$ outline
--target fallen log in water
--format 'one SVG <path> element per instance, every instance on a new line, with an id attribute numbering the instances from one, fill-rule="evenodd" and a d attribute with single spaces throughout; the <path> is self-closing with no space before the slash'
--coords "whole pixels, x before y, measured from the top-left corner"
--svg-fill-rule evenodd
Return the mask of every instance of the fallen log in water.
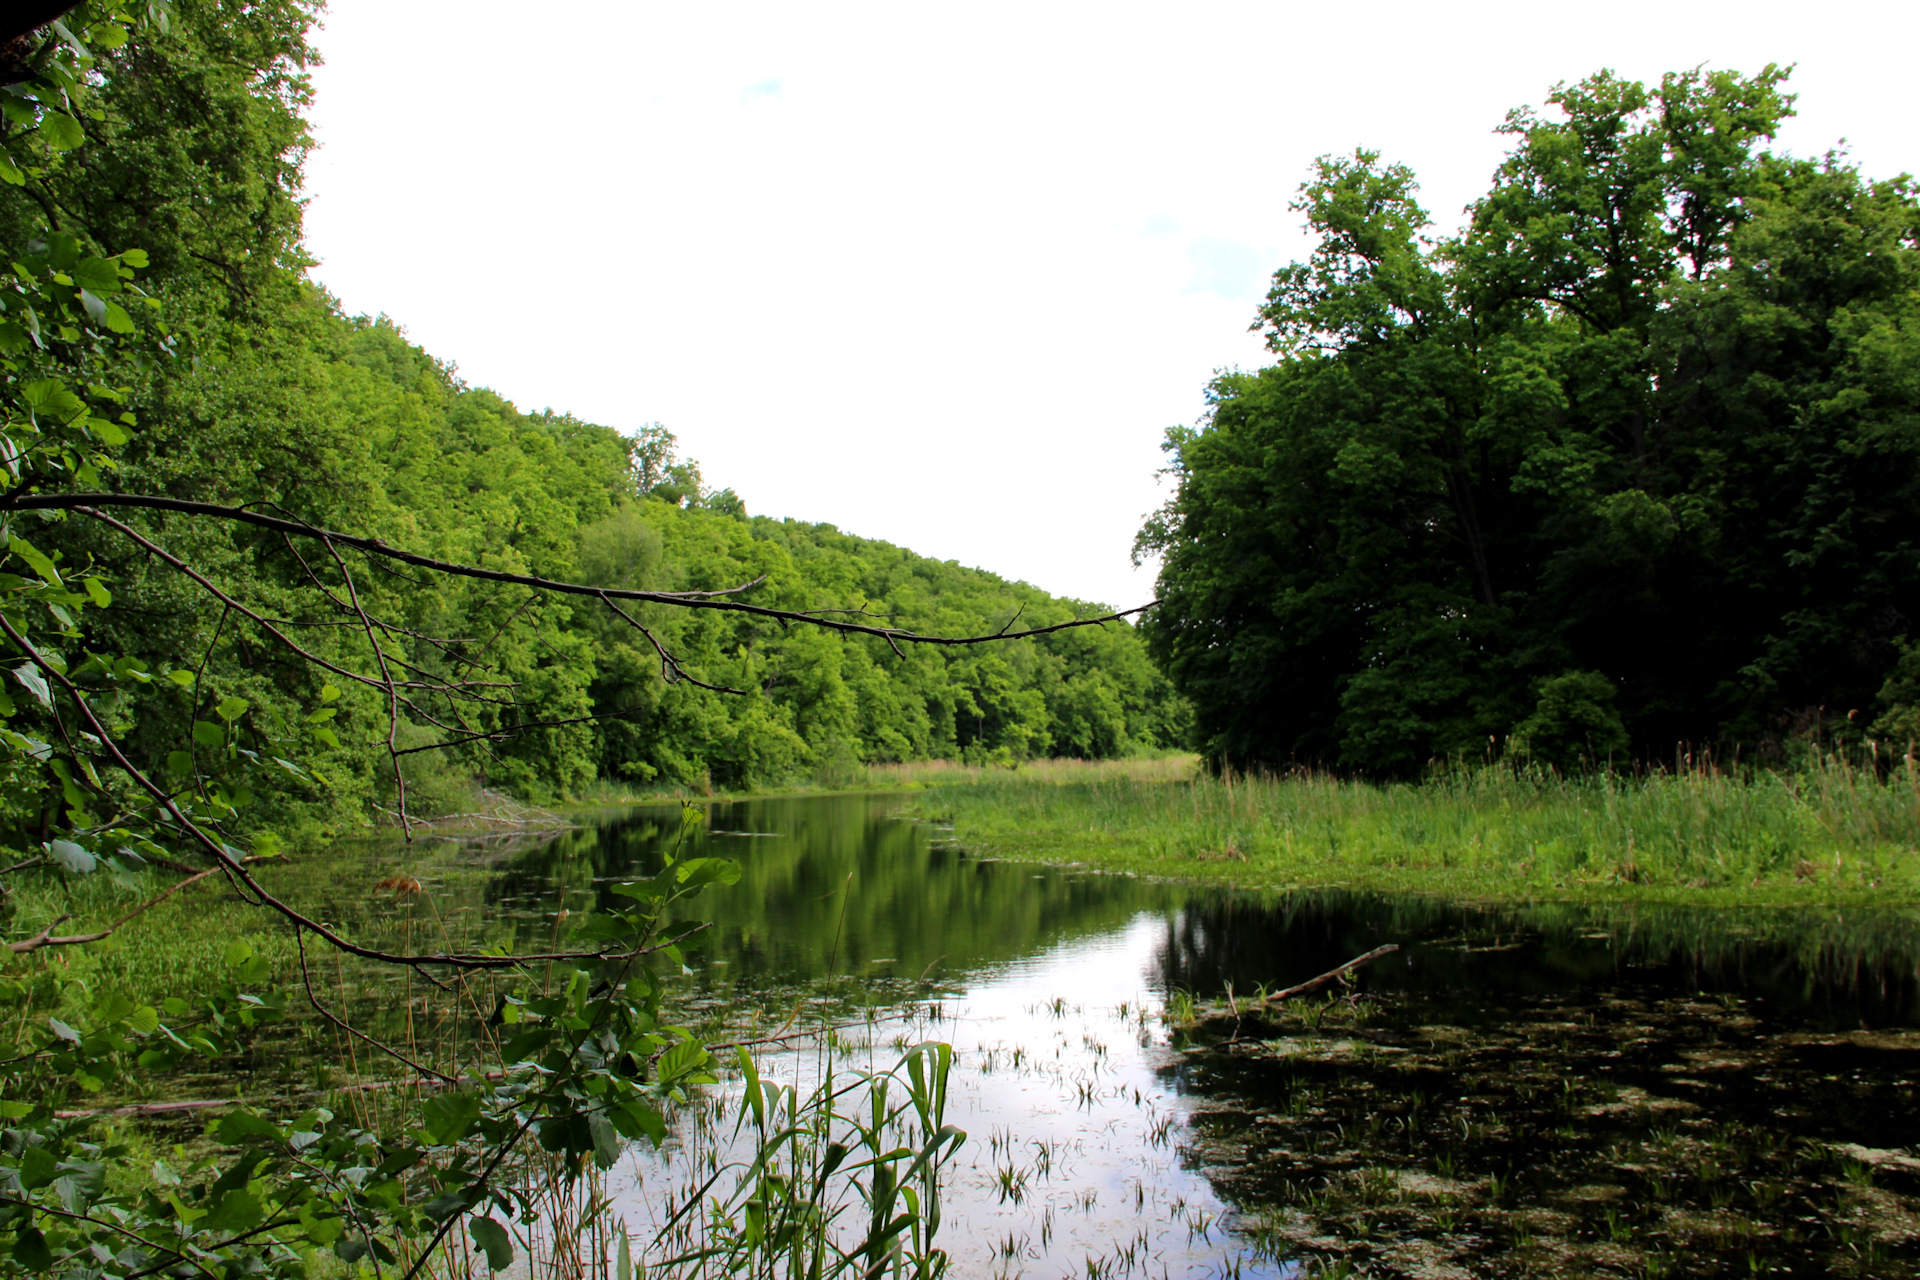
<path id="1" fill-rule="evenodd" d="M 1266 1002 L 1271 1003 L 1309 993 L 1353 970 L 1375 959 L 1400 949 L 1399 944 L 1388 943 L 1348 961 L 1336 968 L 1302 983 L 1267 995 Z"/>

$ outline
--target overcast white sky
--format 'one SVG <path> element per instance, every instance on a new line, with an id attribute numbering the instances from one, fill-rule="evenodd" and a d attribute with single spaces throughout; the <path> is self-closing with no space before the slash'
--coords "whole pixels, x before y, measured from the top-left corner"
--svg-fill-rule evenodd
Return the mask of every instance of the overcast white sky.
<path id="1" fill-rule="evenodd" d="M 1149 599 L 1153 574 L 1129 568 L 1132 533 L 1163 496 L 1154 479 L 1163 429 L 1198 419 L 1212 370 L 1263 363 L 1248 322 L 1274 268 L 1306 250 L 1290 200 L 1314 156 L 1368 145 L 1416 168 L 1435 217 L 1450 228 L 1497 164 L 1504 112 L 1604 66 L 1643 79 L 1702 63 L 1752 72 L 1770 61 L 1795 62 L 1801 112 L 1780 143 L 1808 155 L 1845 140 L 1871 175 L 1920 168 L 1911 80 L 1920 5 L 1620 2 L 1603 5 L 1235 3 L 621 3 L 581 0 L 536 12 L 516 0 L 331 0 L 320 43 L 308 237 L 321 281 L 352 311 L 388 313 L 422 346 L 530 411 L 549 406 L 625 429 L 661 420 L 716 485 L 732 485 L 755 513 L 811 519 L 1117 607 Z"/>

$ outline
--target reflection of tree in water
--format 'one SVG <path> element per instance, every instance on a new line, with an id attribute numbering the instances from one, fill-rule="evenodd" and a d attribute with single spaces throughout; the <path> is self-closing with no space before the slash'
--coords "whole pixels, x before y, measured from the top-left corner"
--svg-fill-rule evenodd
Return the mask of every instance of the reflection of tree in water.
<path id="1" fill-rule="evenodd" d="M 1170 924 L 1155 962 L 1160 984 L 1211 996 L 1230 982 L 1241 992 L 1283 986 L 1322 973 L 1385 942 L 1400 942 L 1407 950 L 1366 967 L 1360 979 L 1369 990 L 1401 993 L 1437 1006 L 1430 1012 L 1458 1018 L 1499 1011 L 1514 1002 L 1627 986 L 1663 989 L 1674 994 L 1734 994 L 1765 999 L 1774 1013 L 1823 1025 L 1905 1025 L 1920 1016 L 1920 936 L 1907 916 L 1894 912 L 1547 905 L 1492 910 L 1424 898 L 1336 890 L 1279 895 L 1194 894 Z"/>
<path id="2" fill-rule="evenodd" d="M 705 827 L 686 837 L 685 855 L 730 857 L 742 867 L 740 883 L 699 898 L 697 910 L 713 925 L 692 947 L 706 963 L 700 980 L 786 984 L 831 974 L 916 979 L 924 972 L 935 978 L 1025 956 L 1070 938 L 1117 928 L 1141 910 L 1166 908 L 1183 896 L 1176 890 L 1117 877 L 1062 874 L 1022 865 L 982 861 L 932 836 L 927 826 L 891 817 L 898 800 L 856 794 L 712 804 Z M 501 867 L 484 885 L 484 911 L 548 920 L 562 906 L 577 915 L 605 908 L 611 880 L 655 874 L 681 834 L 678 806 L 627 811 L 612 821 L 566 835 Z"/>

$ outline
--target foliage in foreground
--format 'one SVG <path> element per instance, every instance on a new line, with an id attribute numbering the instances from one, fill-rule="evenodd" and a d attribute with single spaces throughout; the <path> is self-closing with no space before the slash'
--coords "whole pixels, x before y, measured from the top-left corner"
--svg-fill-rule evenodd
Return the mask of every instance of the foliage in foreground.
<path id="1" fill-rule="evenodd" d="M 916 806 L 925 815 L 952 819 L 956 840 L 975 851 L 1256 887 L 1325 884 L 1505 897 L 1568 894 L 1725 901 L 1860 898 L 1885 903 L 1920 898 L 1920 773 L 1911 758 L 1887 775 L 1831 754 L 1794 771 L 1683 769 L 1635 777 L 1611 773 L 1567 777 L 1536 769 L 1493 767 L 1440 771 L 1423 782 L 1380 784 L 1319 773 L 1198 775 L 1181 782 L 1064 775 L 1049 782 L 998 771 L 930 792 Z"/>
<path id="2" fill-rule="evenodd" d="M 291 1012 L 290 994 L 259 991 L 271 967 L 242 941 L 228 947 L 228 983 L 185 986 L 153 1005 L 103 993 L 84 1017 L 34 1017 L 34 992 L 10 979 L 1 984 L 0 1276 L 57 1273 L 73 1279 L 304 1277 L 316 1268 L 412 1277 L 450 1261 L 449 1239 L 470 1243 L 494 1272 L 513 1263 L 515 1242 L 552 1230 L 541 1195 L 581 1188 L 630 1141 L 665 1137 L 667 1105 L 714 1078 L 712 1054 L 662 1012 L 660 975 L 683 958 L 661 927 L 679 902 L 739 875 L 731 861 L 669 856 L 659 873 L 610 886 L 616 901 L 533 953 L 371 947 L 277 896 L 254 874 L 274 842 L 240 816 L 261 793 L 326 794 L 335 758 L 353 770 L 363 758 L 337 732 L 357 698 L 384 709 L 384 744 L 404 825 L 407 759 L 416 748 L 507 740 L 528 710 L 510 691 L 551 689 L 526 651 L 483 666 L 480 655 L 409 623 L 475 620 L 446 605 L 477 582 L 528 589 L 493 638 L 555 594 L 614 605 L 614 596 L 831 627 L 812 615 L 592 584 L 548 582 L 478 547 L 472 564 L 442 561 L 250 509 L 168 495 L 168 428 L 178 429 L 178 339 L 219 367 L 215 385 L 246 381 L 219 342 L 260 337 L 230 314 L 185 312 L 185 335 L 143 315 L 158 301 L 136 281 L 162 255 L 107 247 L 101 228 L 62 201 L 125 213 L 133 177 L 164 171 L 192 188 L 197 165 L 139 146 L 154 116 L 116 114 L 150 93 L 216 96 L 283 130 L 266 134 L 267 189 L 287 213 L 304 131 L 297 125 L 306 9 L 298 4 L 194 16 L 201 25 L 170 34 L 164 9 L 92 0 L 43 33 L 7 94 L 0 180 L 32 197 L 4 209 L 12 271 L 0 290 L 0 634 L 15 692 L 0 697 L 0 813 L 12 853 L 0 871 L 0 908 L 27 877 L 44 904 L 96 876 L 143 895 L 162 874 L 180 878 L 98 930 L 62 934 L 70 912 L 33 921 L 1 950 L 11 973 L 45 976 L 51 957 L 109 939 L 192 884 L 222 884 L 238 907 L 292 934 L 306 1003 L 352 1052 L 398 1064 L 409 1076 L 360 1084 L 402 1100 L 384 1124 L 355 1123 L 322 1106 L 279 1117 L 236 1108 L 210 1126 L 206 1143 L 148 1165 L 74 1101 L 134 1091 L 194 1060 L 212 1070 Z M 308 946 L 420 977 L 466 1025 L 468 1052 L 426 1063 L 327 1009 L 310 976 Z M 944 1262 L 913 1202 L 862 1234 L 861 1273 L 937 1274 Z M 110 513 L 130 509 L 207 516 L 223 523 L 145 532 Z M 925 1187 L 959 1135 L 932 1125 L 929 1149 L 901 1179 Z M 404 585 L 363 595 L 343 548 L 354 553 Z M 296 617 L 303 588 L 354 620 Z M 855 1166 L 874 1191 L 898 1163 L 882 1151 Z M 193 645 L 193 599 L 211 607 L 218 622 Z M 85 119 L 110 137 L 75 160 L 89 137 Z M 925 1095 L 925 1054 L 904 1067 Z M 264 286 L 290 284 L 270 254 Z M 242 277 L 228 303 L 259 301 Z M 654 644 L 668 672 L 684 675 L 670 649 Z M 567 546 L 571 524 L 538 530 Z M 114 492 L 116 474 L 149 491 Z M 168 251 L 219 263 L 176 241 Z"/>
<path id="3" fill-rule="evenodd" d="M 1407 778 L 1435 759 L 1480 758 L 1490 745 L 1553 766 L 1669 757 L 1678 741 L 1762 754 L 1822 723 L 1909 737 L 1918 658 L 1903 658 L 1920 618 L 1920 199 L 1909 179 L 1870 180 L 1838 155 L 1805 161 L 1763 149 L 1792 104 L 1772 66 L 1754 77 L 1696 69 L 1648 87 L 1603 73 L 1550 94 L 1551 111 L 1515 110 L 1501 129 L 1513 146 L 1458 237 L 1434 238 L 1411 171 L 1368 152 L 1321 160 L 1296 205 L 1321 243 L 1309 260 L 1280 269 L 1258 321 L 1279 364 L 1218 379 L 1207 424 L 1168 433 L 1176 494 L 1141 534 L 1141 550 L 1164 554 L 1159 606 L 1143 626 L 1154 655 L 1195 708 L 1204 751 L 1236 767 L 1336 766 Z"/>

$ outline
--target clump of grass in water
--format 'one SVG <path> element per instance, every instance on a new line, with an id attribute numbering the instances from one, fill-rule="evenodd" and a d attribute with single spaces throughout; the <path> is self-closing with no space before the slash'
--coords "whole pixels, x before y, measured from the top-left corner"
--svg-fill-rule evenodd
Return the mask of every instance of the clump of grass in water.
<path id="1" fill-rule="evenodd" d="M 1571 890 L 1622 897 L 1718 890 L 1721 897 L 1765 899 L 1920 893 L 1920 767 L 1905 759 L 1892 768 L 1832 752 L 1791 771 L 1733 770 L 1683 759 L 1678 769 L 1635 776 L 1608 772 L 1574 777 L 1505 767 L 1445 768 L 1419 783 L 1375 784 L 1308 772 L 1157 779 L 1114 771 L 987 771 L 938 790 L 919 806 L 952 819 L 956 838 L 970 847 L 1010 856 L 1087 863 L 1129 872 L 1259 884 L 1329 883 L 1486 894 Z"/>

